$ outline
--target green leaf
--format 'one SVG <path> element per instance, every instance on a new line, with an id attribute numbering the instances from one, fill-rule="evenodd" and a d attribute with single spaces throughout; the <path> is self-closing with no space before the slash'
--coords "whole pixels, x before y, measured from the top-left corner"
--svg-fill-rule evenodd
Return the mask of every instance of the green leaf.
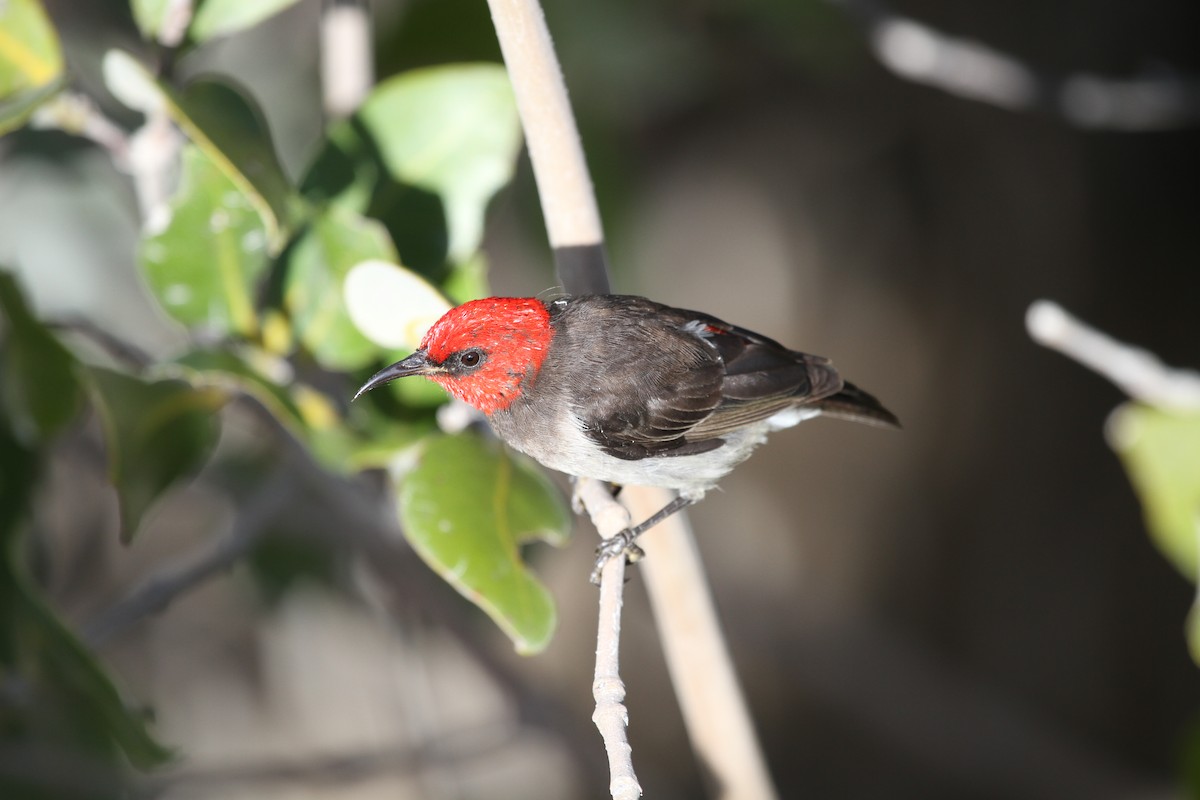
<path id="1" fill-rule="evenodd" d="M 322 366 L 335 370 L 354 370 L 365 366 L 378 356 L 379 348 L 362 334 L 347 314 L 343 289 L 346 276 L 355 265 L 370 260 L 396 262 L 397 255 L 385 228 L 381 224 L 338 206 L 330 206 L 314 222 L 291 251 L 284 292 L 285 303 L 299 338 Z"/>
<path id="2" fill-rule="evenodd" d="M 1108 439 L 1120 457 L 1142 505 L 1147 527 L 1154 543 L 1191 582 L 1197 583 L 1200 558 L 1200 413 L 1178 413 L 1134 403 L 1125 403 L 1114 411 L 1109 422 Z M 1186 628 L 1192 658 L 1200 665 L 1200 596 L 1189 613 Z"/>
<path id="3" fill-rule="evenodd" d="M 143 37 L 149 40 L 156 40 L 161 29 L 167 10 L 170 5 L 170 0 L 131 0 L 131 10 L 136 24 Z"/>
<path id="4" fill-rule="evenodd" d="M 296 3 L 299 0 L 205 0 L 199 6 L 189 31 L 193 39 L 199 43 L 215 37 L 228 35 L 255 25 Z"/>
<path id="5" fill-rule="evenodd" d="M 203 326 L 219 336 L 234 333 L 250 338 L 259 332 L 255 301 L 259 282 L 269 266 L 263 226 L 240 189 L 197 146 L 187 145 L 183 152 L 183 174 L 178 192 L 173 199 L 171 218 L 164 229 L 142 242 L 138 258 L 151 289 L 168 313 L 186 326 Z"/>
<path id="6" fill-rule="evenodd" d="M 0 376 L 0 410 L 7 414 L 17 436 L 28 445 L 44 443 L 75 417 L 82 398 L 82 390 L 77 376 L 75 359 L 31 313 L 13 276 L 0 271 Z"/>
<path id="7" fill-rule="evenodd" d="M 467 259 L 480 245 L 487 202 L 511 178 L 521 139 L 515 102 L 506 72 L 500 65 L 481 64 L 439 67 L 410 71 L 379 84 L 364 103 L 358 115 L 377 143 L 387 169 L 397 181 L 433 193 L 441 198 L 449 233 L 448 260 L 455 263 Z"/>
<path id="8" fill-rule="evenodd" d="M 0 4 L 0 134 L 21 125 L 38 105 L 58 90 L 64 67 L 63 57 L 57 35 L 40 2 L 33 0 L 9 0 Z"/>
<path id="9" fill-rule="evenodd" d="M 299 204 L 280 165 L 262 113 L 242 91 L 225 81 L 205 79 L 194 82 L 180 95 L 158 81 L 130 55 L 118 50 L 110 50 L 105 56 L 103 65 L 106 85 L 126 105 L 144 113 L 163 110 L 227 177 L 245 197 L 259 217 L 266 232 L 266 244 L 272 254 L 278 253 L 285 242 L 292 219 L 302 213 Z"/>
<path id="10" fill-rule="evenodd" d="M 196 388 L 184 381 L 173 379 L 146 381 L 103 368 L 92 368 L 90 372 L 96 402 L 105 425 L 110 477 L 117 491 L 121 512 L 121 540 L 130 542 L 145 512 L 162 493 L 178 480 L 191 474 L 203 464 L 216 441 L 219 430 L 219 418 L 216 413 L 228 399 L 226 392 L 215 387 Z"/>
<path id="11" fill-rule="evenodd" d="M 404 532 L 422 558 L 456 589 L 491 616 L 523 653 L 536 653 L 547 645 L 556 624 L 556 608 L 546 588 L 529 572 L 522 560 L 518 545 L 537 538 L 559 545 L 570 532 L 570 517 L 559 493 L 540 469 L 523 457 L 516 458 L 498 443 L 470 434 L 432 437 L 423 448 L 416 468 L 401 479 L 398 491 L 399 516 Z"/>
<path id="12" fill-rule="evenodd" d="M 1115 410 L 1109 424 L 1109 441 L 1120 456 L 1132 483 L 1141 501 L 1148 529 L 1156 545 L 1189 580 L 1196 582 L 1198 566 L 1198 539 L 1200 535 L 1200 413 L 1187 414 L 1175 413 L 1135 403 L 1126 403 Z"/>

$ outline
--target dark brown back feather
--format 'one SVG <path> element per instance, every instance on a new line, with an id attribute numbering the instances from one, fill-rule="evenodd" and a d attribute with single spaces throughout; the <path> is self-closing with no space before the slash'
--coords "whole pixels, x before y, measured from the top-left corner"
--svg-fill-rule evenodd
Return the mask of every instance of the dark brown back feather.
<path id="1" fill-rule="evenodd" d="M 659 456 L 694 454 L 722 446 L 722 436 L 795 405 L 814 403 L 825 413 L 867 421 L 895 423 L 895 418 L 868 394 L 843 381 L 827 359 L 789 350 L 771 339 L 704 314 L 668 307 L 639 297 L 585 296 L 554 301 L 549 307 L 556 336 L 566 338 L 553 349 L 539 376 L 559 376 L 559 380 L 587 380 L 587 384 L 545 388 L 584 401 L 576 411 L 588 435 L 610 455 L 631 460 Z M 621 324 L 622 337 L 571 341 L 570 337 Z M 584 364 L 551 364 L 555 358 L 582 358 Z"/>

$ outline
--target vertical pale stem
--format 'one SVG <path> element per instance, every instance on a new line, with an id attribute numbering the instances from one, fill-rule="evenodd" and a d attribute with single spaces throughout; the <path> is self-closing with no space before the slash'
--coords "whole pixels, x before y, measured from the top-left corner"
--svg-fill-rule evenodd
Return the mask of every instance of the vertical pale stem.
<path id="1" fill-rule="evenodd" d="M 550 242 L 554 248 L 599 244 L 603 239 L 600 219 L 582 147 L 553 45 L 540 5 L 534 0 L 488 0 L 501 48 L 514 90 L 530 154 Z"/>
<path id="2" fill-rule="evenodd" d="M 341 119 L 353 113 L 363 101 L 374 83 L 373 48 L 369 11 L 366 0 L 325 0 L 320 23 L 321 79 L 324 110 L 330 120 Z"/>

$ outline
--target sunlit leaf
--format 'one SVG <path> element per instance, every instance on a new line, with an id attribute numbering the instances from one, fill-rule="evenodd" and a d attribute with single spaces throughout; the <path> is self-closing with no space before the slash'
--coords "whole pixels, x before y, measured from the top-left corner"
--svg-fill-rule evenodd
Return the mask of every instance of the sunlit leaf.
<path id="1" fill-rule="evenodd" d="M 269 265 L 264 228 L 243 193 L 199 148 L 188 144 L 183 151 L 183 173 L 178 191 L 173 199 L 171 217 L 165 229 L 142 241 L 139 255 L 144 276 L 165 310 L 184 325 L 204 327 L 216 334 L 238 333 L 245 337 L 253 336 L 259 328 L 254 304 L 259 282 Z"/>
<path id="2" fill-rule="evenodd" d="M 365 101 L 358 115 L 377 143 L 388 170 L 397 181 L 432 193 L 441 198 L 449 232 L 448 261 L 462 262 L 477 249 L 481 240 L 485 209 L 490 198 L 511 178 L 520 142 L 520 127 L 509 79 L 500 65 L 481 64 L 440 67 L 409 71 L 380 84 Z"/>
<path id="3" fill-rule="evenodd" d="M 187 136 L 237 188 L 261 219 L 269 252 L 276 253 L 282 248 L 293 216 L 301 213 L 291 207 L 299 200 L 293 195 L 279 162 L 261 111 L 244 93 L 226 81 L 206 79 L 193 82 L 181 95 L 161 84 L 133 57 L 119 50 L 106 52 L 103 64 L 106 85 L 126 106 L 145 113 L 164 110 Z"/>
<path id="4" fill-rule="evenodd" d="M 64 62 L 57 35 L 40 2 L 36 0 L 8 0 L 0 4 L 0 134 L 22 124 L 33 110 L 56 91 L 63 72 Z"/>
<path id="5" fill-rule="evenodd" d="M 338 206 L 330 206 L 316 219 L 291 251 L 284 293 L 285 302 L 298 337 L 321 364 L 329 369 L 346 370 L 361 368 L 377 357 L 379 349 L 351 320 L 343 296 L 343 287 L 352 268 L 365 261 L 372 263 L 396 262 L 397 257 L 389 236 L 381 224 Z"/>
<path id="6" fill-rule="evenodd" d="M 354 266 L 346 276 L 344 284 L 345 306 L 354 325 L 373 343 L 383 348 L 415 350 L 428 328 L 450 309 L 451 305 L 442 294 L 421 276 L 399 265 L 382 261 L 364 261 Z"/>
<path id="7" fill-rule="evenodd" d="M 499 443 L 469 434 L 433 437 L 424 445 L 415 469 L 400 478 L 398 493 L 399 515 L 404 532 L 423 559 L 461 593 L 489 614 L 513 641 L 520 652 L 533 653 L 545 648 L 555 628 L 556 612 L 552 597 L 521 560 L 520 545 L 535 538 L 560 544 L 569 533 L 570 519 L 562 498 L 541 470 L 523 457 L 516 458 Z"/>
<path id="8" fill-rule="evenodd" d="M 298 2 L 298 0 L 205 0 L 199 6 L 189 31 L 192 38 L 199 42 L 215 37 L 228 35 L 255 25 Z"/>
<path id="9" fill-rule="evenodd" d="M 77 375 L 75 359 L 31 313 L 12 274 L 0 271 L 0 376 L 0 413 L 7 414 L 17 436 L 27 444 L 41 443 L 49 439 L 74 417 L 79 407 L 82 394 Z"/>
<path id="10" fill-rule="evenodd" d="M 167 10 L 171 4 L 169 0 L 131 0 L 130 5 L 134 20 L 144 38 L 151 40 L 156 39 L 162 27 Z"/>
<path id="11" fill-rule="evenodd" d="M 105 425 L 110 478 L 116 489 L 121 509 L 121 539 L 127 542 L 132 539 L 145 512 L 162 493 L 180 479 L 190 475 L 203 464 L 216 441 L 219 428 L 217 412 L 229 397 L 225 391 L 212 386 L 197 388 L 182 380 L 170 379 L 147 382 L 112 370 L 94 368 L 90 370 L 96 402 Z"/>

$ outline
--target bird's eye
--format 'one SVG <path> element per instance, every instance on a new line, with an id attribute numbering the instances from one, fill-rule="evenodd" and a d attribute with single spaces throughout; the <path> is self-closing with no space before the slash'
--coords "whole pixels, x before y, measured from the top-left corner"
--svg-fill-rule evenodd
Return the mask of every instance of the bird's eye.
<path id="1" fill-rule="evenodd" d="M 468 368 L 477 366 L 482 361 L 482 354 L 476 350 L 469 350 L 460 354 L 459 361 L 461 365 Z"/>

